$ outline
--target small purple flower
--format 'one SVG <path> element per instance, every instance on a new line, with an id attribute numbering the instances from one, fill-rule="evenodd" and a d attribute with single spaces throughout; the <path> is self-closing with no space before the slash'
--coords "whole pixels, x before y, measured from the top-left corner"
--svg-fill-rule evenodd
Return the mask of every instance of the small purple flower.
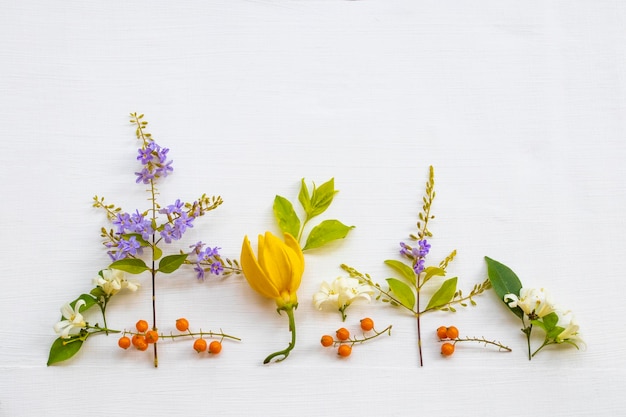
<path id="1" fill-rule="evenodd" d="M 204 280 L 205 276 L 205 272 L 201 265 L 200 264 L 196 264 L 195 268 L 194 266 L 194 270 L 196 273 L 197 279 L 200 280 Z"/>
<path id="2" fill-rule="evenodd" d="M 210 272 L 215 275 L 219 275 L 223 270 L 224 269 L 222 264 L 223 263 L 215 261 L 217 262 L 212 263 L 210 268 Z"/>
<path id="3" fill-rule="evenodd" d="M 411 248 L 403 242 L 400 242 L 401 249 L 399 253 L 405 256 L 411 256 Z"/>
<path id="4" fill-rule="evenodd" d="M 189 217 L 184 211 L 174 222 L 174 226 L 179 232 L 181 236 L 187 229 L 188 228 L 193 228 L 193 222 L 195 218 L 193 217 Z"/>
<path id="5" fill-rule="evenodd" d="M 181 199 L 177 199 L 174 204 L 170 205 L 167 207 L 160 210 L 159 209 L 159 213 L 164 214 L 181 214 L 184 206 L 184 203 L 179 200 Z"/>
<path id="6" fill-rule="evenodd" d="M 173 168 L 171 165 L 173 161 L 170 160 L 163 164 L 157 164 L 157 168 L 154 173 L 155 177 L 166 177 L 169 173 L 173 172 Z"/>
<path id="7" fill-rule="evenodd" d="M 183 236 L 180 232 L 177 227 L 173 227 L 169 224 L 166 224 L 160 234 L 165 241 L 168 244 L 172 242 L 172 240 L 178 240 Z"/>
<path id="8" fill-rule="evenodd" d="M 117 233 L 120 234 L 124 233 L 125 231 L 131 227 L 131 216 L 127 213 L 119 213 L 115 216 L 117 217 L 112 221 L 113 225 L 117 226 Z"/>
<path id="9" fill-rule="evenodd" d="M 194 254 L 199 256 L 202 252 L 202 250 L 205 245 L 203 242 L 200 241 L 193 245 L 188 246 L 193 250 L 189 253 L 191 254 Z"/>
<path id="10" fill-rule="evenodd" d="M 219 250 L 222 248 L 218 247 L 214 247 L 214 248 L 207 247 L 202 254 L 201 253 L 203 259 L 208 260 L 210 257 L 219 256 Z"/>
<path id="11" fill-rule="evenodd" d="M 149 184 L 151 180 L 155 178 L 155 177 L 148 168 L 144 168 L 139 172 L 134 172 L 137 176 L 136 183 L 138 183 L 142 182 L 145 184 Z"/>
<path id="12" fill-rule="evenodd" d="M 156 155 L 159 160 L 159 161 L 162 165 L 167 159 L 167 153 L 169 152 L 169 148 L 162 148 L 158 145 L 156 143 L 152 142 L 153 143 L 154 143 L 156 147 L 155 150 Z M 173 161 L 169 161 L 170 163 Z"/>
<path id="13" fill-rule="evenodd" d="M 431 247 L 431 245 L 427 242 L 426 238 L 422 240 L 418 241 L 419 248 L 419 252 L 418 253 L 420 257 L 424 257 L 428 254 Z"/>
<path id="14" fill-rule="evenodd" d="M 425 263 L 424 259 L 417 259 L 413 266 L 413 269 L 416 275 L 419 275 L 425 268 Z"/>
<path id="15" fill-rule="evenodd" d="M 141 161 L 142 165 L 146 165 L 153 160 L 152 149 L 148 148 L 143 149 L 143 148 L 138 149 L 138 153 L 137 160 Z"/>
<path id="16" fill-rule="evenodd" d="M 137 241 L 135 236 L 131 236 L 131 237 L 127 239 L 121 238 L 118 244 L 118 251 L 123 252 L 125 256 L 129 254 L 135 256 L 141 249 L 141 244 Z"/>

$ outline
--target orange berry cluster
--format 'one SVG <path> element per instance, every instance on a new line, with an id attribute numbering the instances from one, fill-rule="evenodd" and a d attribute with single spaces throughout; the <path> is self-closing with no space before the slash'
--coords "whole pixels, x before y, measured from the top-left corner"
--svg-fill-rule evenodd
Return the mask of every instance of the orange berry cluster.
<path id="1" fill-rule="evenodd" d="M 351 335 L 349 330 L 343 327 L 336 330 L 336 340 L 330 335 L 322 335 L 320 343 L 321 341 L 322 346 L 327 347 L 338 345 L 337 352 L 340 357 L 347 357 L 351 355 L 352 347 L 355 343 L 361 343 L 370 338 L 359 339 L 355 338 L 350 340 Z M 363 331 L 366 332 L 374 330 L 374 321 L 370 318 L 365 318 L 360 320 L 360 326 Z M 377 333 L 375 337 L 382 333 Z"/>
<path id="2" fill-rule="evenodd" d="M 126 332 L 118 341 L 119 348 L 127 349 L 132 345 L 137 349 L 141 351 L 146 351 L 149 345 L 155 343 L 159 340 L 159 335 L 156 330 L 150 330 L 147 321 L 143 320 L 139 320 L 136 324 L 137 333 L 131 332 Z M 201 353 L 207 351 L 212 354 L 216 354 L 220 353 L 222 349 L 222 341 L 214 340 L 209 343 L 201 336 L 211 334 L 199 332 L 200 338 L 195 340 L 193 344 L 193 348 L 196 352 Z M 189 323 L 187 319 L 183 318 L 176 319 L 176 329 L 181 332 L 188 332 L 188 335 L 179 335 L 161 336 L 171 338 L 185 336 L 193 337 L 195 335 L 189 331 Z M 133 335 L 129 338 L 126 333 Z"/>
<path id="3" fill-rule="evenodd" d="M 146 320 L 139 320 L 136 324 L 137 333 L 132 334 L 132 339 L 125 335 L 121 337 L 118 341 L 119 347 L 125 349 L 130 348 L 131 344 L 137 349 L 141 351 L 146 351 L 149 345 L 157 342 L 159 338 L 158 333 L 154 330 L 149 330 L 149 326 Z"/>
<path id="4" fill-rule="evenodd" d="M 453 326 L 448 327 L 444 326 L 440 326 L 437 330 L 437 335 L 440 340 L 458 340 L 459 332 L 457 328 Z M 455 343 L 446 342 L 442 344 L 441 349 L 441 354 L 445 356 L 450 356 L 454 353 L 455 349 Z"/>

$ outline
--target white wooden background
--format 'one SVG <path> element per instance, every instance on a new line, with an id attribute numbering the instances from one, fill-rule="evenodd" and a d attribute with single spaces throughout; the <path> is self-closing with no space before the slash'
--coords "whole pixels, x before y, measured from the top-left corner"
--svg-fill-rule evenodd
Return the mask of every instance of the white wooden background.
<path id="1" fill-rule="evenodd" d="M 0 18 L 0 213 L 2 281 L 0 300 L 0 416 L 63 415 L 244 415 L 255 416 L 318 415 L 524 415 L 542 413 L 561 416 L 618 415 L 626 405 L 620 386 L 625 377 L 624 290 L 626 55 L 626 4 L 619 1 L 558 1 L 268 0 L 55 2 L 2 0 Z M 98 231 L 106 223 L 103 214 L 90 206 L 95 193 L 130 210 L 146 207 L 143 186 L 134 184 L 136 141 L 126 115 L 134 110 L 145 114 L 157 143 L 170 148 L 176 172 L 161 185 L 161 203 L 193 199 L 205 192 L 224 197 L 224 206 L 200 220 L 178 248 L 202 240 L 222 247 L 225 255 L 238 258 L 243 236 L 277 230 L 270 210 L 276 193 L 295 201 L 301 177 L 319 184 L 334 176 L 339 194 L 325 217 L 357 226 L 346 241 L 307 255 L 307 267 L 299 295 L 297 347 L 285 363 L 261 365 L 264 356 L 287 345 L 287 323 L 239 277 L 198 283 L 187 269 L 158 282 L 159 325 L 164 330 L 182 315 L 204 329 L 222 329 L 243 338 L 242 343 L 226 343 L 218 358 L 199 358 L 186 342 L 160 344 L 160 368 L 151 368 L 151 354 L 117 349 L 115 337 L 94 337 L 71 362 L 50 368 L 45 364 L 60 306 L 91 287 L 91 278 L 108 263 Z M 547 349 L 529 363 L 518 320 L 505 310 L 492 292 L 478 298 L 476 308 L 425 316 L 424 367 L 418 369 L 414 320 L 381 304 L 352 307 L 346 324 L 353 327 L 367 314 L 382 326 L 393 323 L 393 335 L 356 348 L 346 361 L 318 345 L 319 337 L 341 326 L 339 314 L 317 312 L 309 301 L 321 282 L 340 276 L 343 261 L 383 281 L 390 274 L 381 261 L 397 256 L 398 243 L 413 231 L 429 164 L 435 167 L 437 193 L 431 262 L 437 262 L 455 247 L 459 254 L 449 272 L 460 277 L 461 288 L 469 288 L 486 278 L 485 254 L 512 267 L 526 285 L 546 287 L 577 315 L 588 349 Z M 510 354 L 466 343 L 449 360 L 440 357 L 433 329 L 454 323 L 464 335 L 498 339 L 515 349 Z M 140 293 L 119 296 L 110 307 L 110 326 L 125 328 L 150 315 L 148 280 Z"/>

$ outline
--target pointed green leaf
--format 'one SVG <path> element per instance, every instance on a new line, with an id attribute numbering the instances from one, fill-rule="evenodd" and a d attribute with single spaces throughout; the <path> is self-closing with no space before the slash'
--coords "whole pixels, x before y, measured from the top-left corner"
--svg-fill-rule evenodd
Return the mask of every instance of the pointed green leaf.
<path id="1" fill-rule="evenodd" d="M 102 287 L 97 286 L 90 291 L 90 294 L 98 299 L 99 299 L 106 296 L 106 294 L 102 288 Z"/>
<path id="2" fill-rule="evenodd" d="M 158 271 L 164 273 L 171 273 L 177 270 L 184 262 L 188 255 L 186 254 L 178 254 L 176 255 L 171 255 L 163 257 L 159 263 Z"/>
<path id="3" fill-rule="evenodd" d="M 430 266 L 426 267 L 424 271 L 425 273 L 422 285 L 431 279 L 432 277 L 437 276 L 445 276 L 446 273 L 444 269 L 442 268 Z"/>
<path id="4" fill-rule="evenodd" d="M 126 233 L 121 236 L 124 240 L 129 240 L 131 236 L 132 237 L 134 236 L 136 241 L 140 244 L 141 247 L 146 247 L 150 246 L 150 243 L 144 239 L 143 238 L 141 234 L 135 233 Z"/>
<path id="5" fill-rule="evenodd" d="M 291 202 L 282 196 L 276 195 L 273 206 L 273 210 L 279 226 L 283 233 L 288 233 L 297 238 L 299 234 L 300 225 L 300 221 L 295 211 Z"/>
<path id="6" fill-rule="evenodd" d="M 415 273 L 412 267 L 400 261 L 394 260 L 385 260 L 384 263 L 392 268 L 396 271 L 400 273 L 406 280 L 414 286 L 416 285 L 416 278 Z"/>
<path id="7" fill-rule="evenodd" d="M 156 245 L 152 248 L 154 248 L 153 253 L 153 259 L 156 260 L 160 259 L 163 253 L 161 249 L 157 246 Z"/>
<path id="8" fill-rule="evenodd" d="M 140 259 L 128 258 L 129 259 L 124 259 L 116 261 L 109 265 L 109 268 L 114 269 L 121 270 L 133 274 L 138 274 L 143 272 L 149 269 L 146 265 L 144 261 Z"/>
<path id="9" fill-rule="evenodd" d="M 96 304 L 97 300 L 92 295 L 88 294 L 81 294 L 77 299 L 70 303 L 70 307 L 74 308 L 77 301 L 81 299 L 85 301 L 84 305 L 80 307 L 79 312 L 82 312 L 90 308 L 94 305 Z"/>
<path id="10" fill-rule="evenodd" d="M 334 240 L 345 238 L 351 229 L 352 229 L 356 226 L 347 226 L 336 220 L 325 220 L 313 228 L 307 238 L 307 240 L 303 250 L 306 250 L 320 247 Z"/>
<path id="11" fill-rule="evenodd" d="M 97 299 L 92 295 L 88 294 L 81 294 L 80 296 L 71 302 L 70 301 L 70 306 L 73 310 L 78 300 L 84 300 L 85 304 L 80 307 L 79 310 L 80 313 L 90 308 L 97 303 Z M 62 316 L 60 320 L 64 319 Z M 95 287 L 98 288 L 100 287 Z"/>
<path id="12" fill-rule="evenodd" d="M 504 298 L 504 296 L 508 294 L 514 294 L 518 296 L 522 287 L 522 285 L 516 274 L 508 267 L 503 264 L 488 257 L 485 257 L 488 271 L 488 276 L 492 286 L 498 297 L 514 314 L 523 319 L 524 313 L 522 309 L 518 307 L 510 308 Z"/>
<path id="13" fill-rule="evenodd" d="M 389 278 L 385 280 L 388 282 L 390 290 L 391 290 L 397 300 L 405 307 L 411 310 L 413 310 L 415 303 L 415 295 L 413 289 L 406 283 L 395 278 Z"/>
<path id="14" fill-rule="evenodd" d="M 82 347 L 83 341 L 77 338 L 73 338 L 63 339 L 59 337 L 53 343 L 50 350 L 48 359 L 47 364 L 49 366 L 56 363 L 67 360 L 76 354 L 80 349 Z"/>
<path id="15" fill-rule="evenodd" d="M 298 199 L 306 214 L 310 213 L 311 209 L 311 198 L 306 184 L 304 178 L 301 181 L 301 186 L 300 191 L 298 197 Z"/>
<path id="16" fill-rule="evenodd" d="M 427 306 L 425 310 L 436 309 L 444 306 L 450 302 L 454 296 L 456 291 L 457 281 L 457 277 L 453 277 L 443 282 L 440 288 L 434 293 Z"/>
<path id="17" fill-rule="evenodd" d="M 323 184 L 318 188 L 314 187 L 311 199 L 311 208 L 310 212 L 307 212 L 309 220 L 310 219 L 322 213 L 329 207 L 333 200 L 334 196 L 337 192 L 334 188 L 334 178 L 331 178 L 330 180 Z"/>

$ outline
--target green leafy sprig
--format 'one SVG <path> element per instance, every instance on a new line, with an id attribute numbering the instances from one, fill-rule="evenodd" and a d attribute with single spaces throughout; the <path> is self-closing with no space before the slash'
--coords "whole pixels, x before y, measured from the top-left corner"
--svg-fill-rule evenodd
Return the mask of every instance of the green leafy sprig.
<path id="1" fill-rule="evenodd" d="M 468 295 L 457 289 L 458 277 L 452 277 L 438 283 L 440 277 L 446 277 L 448 264 L 456 257 L 456 250 L 454 250 L 436 266 L 422 266 L 426 255 L 421 255 L 411 246 L 403 243 L 402 252 L 404 256 L 403 261 L 392 259 L 383 262 L 397 273 L 397 277 L 387 278 L 388 289 L 383 288 L 380 284 L 374 281 L 369 274 L 365 274 L 343 263 L 340 267 L 352 277 L 358 278 L 361 282 L 371 286 L 379 293 L 376 299 L 395 307 L 400 307 L 413 314 L 416 319 L 418 342 L 419 364 L 423 366 L 421 330 L 421 316 L 426 313 L 436 311 L 445 311 L 456 312 L 455 306 L 477 305 L 473 298 L 488 290 L 491 286 L 489 279 L 475 285 Z M 417 240 L 419 248 L 425 245 L 426 239 L 433 236 L 429 229 L 429 223 L 434 217 L 431 213 L 432 205 L 436 195 L 434 188 L 434 170 L 431 165 L 424 195 L 422 209 L 418 215 L 417 232 L 410 235 L 411 239 Z M 433 294 L 424 308 L 422 294 L 426 288 Z"/>
<path id="2" fill-rule="evenodd" d="M 522 332 L 526 337 L 528 349 L 528 359 L 530 360 L 540 351 L 548 345 L 570 344 L 579 349 L 579 345 L 582 341 L 578 334 L 579 328 L 570 312 L 560 310 L 552 301 L 550 297 L 544 289 L 524 288 L 518 276 L 507 266 L 489 257 L 485 257 L 489 279 L 497 296 L 506 306 L 510 311 L 522 321 Z M 541 328 L 544 333 L 544 340 L 536 350 L 532 350 L 531 336 L 534 328 Z"/>
<path id="3" fill-rule="evenodd" d="M 329 180 L 317 188 L 314 183 L 312 190 L 308 188 L 304 179 L 302 179 L 298 200 L 304 212 L 302 220 L 295 211 L 294 206 L 287 198 L 277 195 L 274 200 L 273 210 L 279 226 L 282 232 L 292 234 L 301 244 L 306 226 L 312 219 L 325 212 L 333 201 L 335 194 L 339 191 L 334 189 L 334 177 Z M 321 247 L 332 241 L 345 238 L 354 226 L 348 226 L 337 220 L 324 220 L 311 229 L 305 243 L 301 245 L 304 251 Z"/>
<path id="4" fill-rule="evenodd" d="M 148 272 L 151 278 L 152 299 L 152 330 L 157 331 L 156 302 L 156 274 L 170 274 L 178 270 L 182 265 L 191 263 L 188 258 L 190 254 L 182 252 L 164 256 L 163 244 L 179 239 L 179 235 L 163 235 L 164 231 L 175 229 L 178 220 L 196 219 L 219 207 L 223 202 L 221 197 L 202 195 L 192 203 L 181 203 L 177 199 L 176 210 L 165 210 L 165 219 L 161 219 L 156 215 L 162 211 L 157 199 L 159 193 L 156 186 L 156 179 L 167 176 L 168 172 L 173 171 L 167 158 L 168 149 L 159 147 L 146 130 L 148 122 L 144 120 L 143 114 L 130 113 L 130 122 L 134 125 L 136 137 L 141 142 L 140 155 L 137 159 L 142 159 L 143 171 L 139 173 L 137 181 L 147 185 L 148 199 L 151 207 L 142 212 L 137 211 L 133 216 L 142 220 L 143 233 L 130 232 L 126 227 L 116 233 L 113 229 L 101 228 L 101 235 L 104 240 L 103 244 L 109 249 L 109 255 L 115 260 L 98 273 L 100 280 L 90 292 L 82 294 L 63 308 L 64 314 L 55 328 L 64 329 L 61 336 L 53 342 L 48 359 L 48 365 L 69 359 L 77 353 L 89 336 L 96 334 L 118 332 L 107 328 L 106 311 L 112 298 L 123 288 L 137 289 L 138 284 L 126 280 L 124 273 L 136 275 Z M 216 254 L 194 262 L 198 268 L 203 268 L 207 262 L 219 264 L 219 270 L 225 275 L 242 272 L 238 263 Z M 93 207 L 104 210 L 109 221 L 125 221 L 120 216 L 131 216 L 114 204 L 107 203 L 103 197 L 95 196 L 93 200 Z M 104 326 L 90 326 L 83 318 L 82 313 L 97 305 L 102 315 Z M 154 367 L 158 366 L 157 346 L 154 342 Z M 69 331 L 77 328 L 79 332 L 71 335 Z M 132 250 L 126 252 L 132 241 Z"/>

